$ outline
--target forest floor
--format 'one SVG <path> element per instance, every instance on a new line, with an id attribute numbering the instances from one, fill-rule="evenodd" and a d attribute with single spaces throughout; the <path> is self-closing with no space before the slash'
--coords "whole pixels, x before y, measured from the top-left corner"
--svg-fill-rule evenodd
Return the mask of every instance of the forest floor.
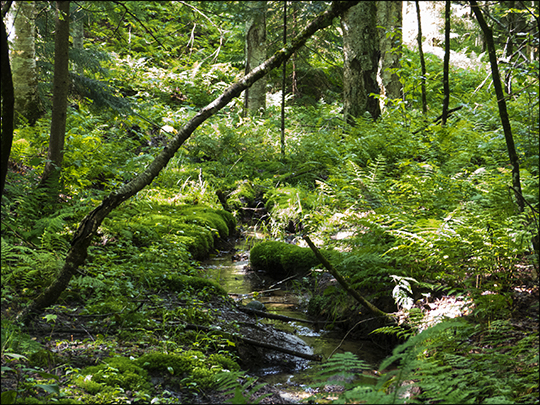
<path id="1" fill-rule="evenodd" d="M 49 309 L 43 316 L 56 315 L 56 321 L 53 327 L 43 319 L 37 321 L 27 332 L 46 348 L 48 355 L 42 359 L 43 370 L 61 377 L 59 385 L 69 384 L 69 370 L 73 368 L 81 368 L 96 364 L 101 359 L 117 355 L 137 357 L 152 350 L 161 350 L 158 346 L 142 345 L 135 339 L 129 339 L 131 329 L 115 323 L 114 314 L 84 316 L 80 314 L 82 307 L 77 303 L 66 303 L 60 307 Z M 204 311 L 215 314 L 213 327 L 218 327 L 251 339 L 276 344 L 279 339 L 274 328 L 270 326 L 261 326 L 255 317 L 238 310 L 230 299 L 218 298 L 204 304 Z M 513 309 L 510 320 L 515 332 L 508 335 L 505 342 L 497 343 L 502 349 L 521 339 L 527 334 L 538 332 L 539 306 L 539 289 L 537 283 L 526 285 L 516 286 L 512 293 Z M 421 308 L 428 326 L 436 322 L 437 318 L 444 316 L 454 317 L 468 314 L 465 303 L 452 296 L 444 296 L 422 305 Z M 156 384 L 156 390 L 168 390 L 168 397 L 173 397 L 182 402 L 207 404 L 229 402 L 233 395 L 211 390 L 207 390 L 195 393 L 186 389 L 180 389 L 162 384 Z M 266 349 L 237 341 L 238 354 L 242 368 L 249 371 L 255 366 L 260 366 Z M 291 402 L 282 398 L 278 386 L 265 385 L 254 394 L 252 401 L 263 394 L 270 394 L 260 402 L 278 404 Z M 170 308 L 179 307 L 185 304 L 174 294 L 162 295 L 163 304 Z M 11 389 L 16 389 L 17 383 L 16 379 L 3 377 L 1 381 L 2 392 Z M 2 318 L 9 316 L 12 310 L 2 307 Z M 2 356 L 2 367 L 7 366 L 7 358 Z M 336 387 L 326 387 L 327 392 L 331 392 Z M 130 401 L 129 392 L 125 392 L 126 399 Z M 185 350 L 193 349 L 186 343 Z M 236 325 L 236 330 L 231 329 L 231 325 Z M 9 367 L 14 367 L 14 362 L 10 362 Z M 288 361 L 282 357 L 283 365 Z"/>

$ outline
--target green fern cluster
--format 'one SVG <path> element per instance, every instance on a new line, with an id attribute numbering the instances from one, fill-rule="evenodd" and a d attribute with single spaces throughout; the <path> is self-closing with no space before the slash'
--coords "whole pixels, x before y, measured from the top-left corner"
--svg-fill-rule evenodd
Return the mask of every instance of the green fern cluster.
<path id="1" fill-rule="evenodd" d="M 516 333 L 508 321 L 493 322 L 486 331 L 481 325 L 473 325 L 462 319 L 457 319 L 440 323 L 416 335 L 412 335 L 405 343 L 396 347 L 391 355 L 380 364 L 381 375 L 373 381 L 347 384 L 342 384 L 346 389 L 334 403 L 351 402 L 384 403 L 408 403 L 412 402 L 431 403 L 538 403 L 538 332 L 528 334 L 509 342 L 509 334 Z M 349 377 L 353 375 L 357 360 L 355 355 L 349 353 L 344 356 L 331 358 L 323 368 L 331 372 L 340 370 L 343 375 Z M 319 372 L 316 377 L 322 382 L 312 385 L 317 386 L 324 385 L 329 373 Z M 393 364 L 399 365 L 395 369 L 387 370 Z"/>

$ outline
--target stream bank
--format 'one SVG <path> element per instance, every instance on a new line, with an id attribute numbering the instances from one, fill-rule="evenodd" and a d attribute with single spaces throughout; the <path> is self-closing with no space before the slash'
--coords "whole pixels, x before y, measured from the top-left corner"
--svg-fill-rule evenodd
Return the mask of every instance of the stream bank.
<path id="1" fill-rule="evenodd" d="M 255 297 L 259 301 L 264 304 L 268 313 L 299 319 L 295 321 L 287 321 L 263 318 L 244 314 L 248 318 L 236 319 L 241 325 L 242 333 L 247 332 L 253 336 L 254 330 L 264 330 L 276 344 L 282 347 L 327 359 L 334 353 L 351 352 L 372 366 L 375 371 L 379 364 L 388 354 L 388 348 L 377 345 L 368 338 L 362 339 L 343 338 L 347 331 L 337 328 L 331 331 L 323 330 L 316 320 L 309 320 L 306 309 L 309 295 L 299 290 L 299 283 L 291 280 L 283 283 L 268 276 L 265 272 L 250 268 L 249 263 L 249 249 L 253 246 L 254 234 L 248 234 L 249 245 L 244 238 L 236 240 L 234 247 L 227 251 L 223 251 L 201 264 L 205 275 L 219 283 L 239 305 L 245 305 Z M 239 345 L 238 350 L 241 366 L 262 381 L 278 388 L 280 395 L 289 402 L 297 402 L 310 395 L 310 390 L 306 385 L 312 382 L 313 366 L 319 362 L 259 347 L 251 347 L 247 345 Z M 225 312 L 221 315 L 232 320 L 236 315 Z M 268 291 L 263 293 L 254 293 L 261 291 Z"/>

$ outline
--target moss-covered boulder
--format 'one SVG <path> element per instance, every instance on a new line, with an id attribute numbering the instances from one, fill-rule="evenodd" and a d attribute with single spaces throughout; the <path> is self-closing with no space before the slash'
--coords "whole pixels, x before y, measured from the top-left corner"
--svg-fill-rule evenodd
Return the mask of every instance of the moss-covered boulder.
<path id="1" fill-rule="evenodd" d="M 250 261 L 252 268 L 259 270 L 265 270 L 267 274 L 274 278 L 281 278 L 290 276 L 296 274 L 305 274 L 310 269 L 320 263 L 310 248 L 304 248 L 286 243 L 274 241 L 269 241 L 257 244 L 251 249 L 250 256 Z M 331 261 L 338 259 L 339 252 L 328 250 L 321 250 L 322 254 Z"/>
<path id="2" fill-rule="evenodd" d="M 92 395 L 116 392 L 119 387 L 127 391 L 140 391 L 151 392 L 152 386 L 148 378 L 148 374 L 146 370 L 137 364 L 137 362 L 126 357 L 112 357 L 104 360 L 102 364 L 95 366 L 86 367 L 79 376 L 74 379 L 76 385 L 84 389 Z"/>

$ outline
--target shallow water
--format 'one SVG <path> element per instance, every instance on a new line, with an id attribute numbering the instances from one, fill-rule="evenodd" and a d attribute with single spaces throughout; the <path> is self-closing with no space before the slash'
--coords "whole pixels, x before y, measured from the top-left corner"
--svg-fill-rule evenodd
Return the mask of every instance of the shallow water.
<path id="1" fill-rule="evenodd" d="M 350 352 L 356 354 L 362 360 L 376 368 L 385 355 L 382 349 L 376 346 L 370 340 L 363 341 L 343 339 L 344 332 L 315 330 L 312 325 L 298 322 L 286 322 L 278 320 L 264 319 L 263 323 L 272 324 L 278 329 L 288 333 L 291 344 L 303 342 L 309 347 L 314 354 L 319 354 L 326 358 L 330 357 L 333 352 L 337 353 Z M 234 294 L 233 298 L 245 304 L 253 298 L 246 296 L 255 291 L 270 289 L 277 281 L 268 278 L 262 273 L 246 272 L 245 268 L 249 264 L 248 251 L 245 241 L 241 241 L 237 244 L 235 252 L 223 252 L 218 256 L 212 258 L 203 263 L 207 277 L 214 279 L 230 294 Z M 288 400 L 295 402 L 304 397 L 302 393 L 309 390 L 304 384 L 311 381 L 312 368 L 313 362 L 294 356 L 294 366 L 285 368 L 278 366 L 272 366 L 259 369 L 252 372 L 265 382 L 282 387 L 288 393 L 284 393 Z M 292 291 L 282 289 L 258 295 L 256 299 L 265 304 L 268 312 L 300 319 L 308 319 L 307 315 L 299 306 L 301 298 Z"/>

